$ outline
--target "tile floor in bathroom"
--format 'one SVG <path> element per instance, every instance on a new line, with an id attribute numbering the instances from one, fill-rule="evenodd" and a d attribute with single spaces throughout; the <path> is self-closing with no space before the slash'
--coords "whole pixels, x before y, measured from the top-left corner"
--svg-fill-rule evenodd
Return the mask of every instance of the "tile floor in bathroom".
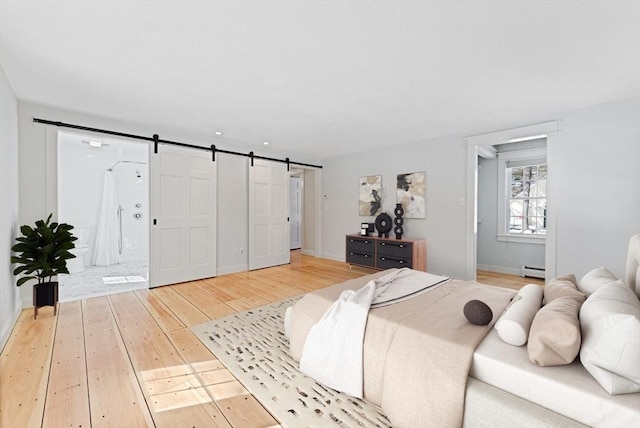
<path id="1" fill-rule="evenodd" d="M 137 261 L 135 262 L 125 262 L 118 264 L 107 266 L 86 266 L 84 272 L 69 274 L 63 274 L 58 277 L 59 285 L 59 302 L 65 302 L 106 295 L 148 288 L 148 261 Z"/>

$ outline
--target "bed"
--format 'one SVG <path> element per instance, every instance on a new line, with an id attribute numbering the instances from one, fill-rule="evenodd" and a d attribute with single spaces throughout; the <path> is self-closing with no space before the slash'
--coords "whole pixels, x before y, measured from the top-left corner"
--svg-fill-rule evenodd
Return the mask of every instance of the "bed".
<path id="1" fill-rule="evenodd" d="M 452 280 L 418 296 L 401 303 L 369 310 L 363 346 L 363 399 L 379 405 L 395 426 L 435 426 L 502 427 L 522 426 L 535 427 L 619 427 L 640 426 L 640 392 L 609 394 L 577 357 L 571 364 L 548 367 L 541 367 L 532 362 L 525 346 L 513 346 L 502 341 L 494 324 L 515 295 L 515 291 L 467 281 Z M 310 293 L 293 306 L 288 319 L 291 353 L 296 360 L 300 360 L 310 330 L 344 290 L 358 290 L 371 280 L 389 273 L 383 271 Z M 640 234 L 630 241 L 625 288 L 634 289 L 635 306 L 639 289 Z M 495 315 L 488 326 L 471 325 L 463 316 L 464 304 L 473 298 L 487 303 Z M 632 370 L 640 372 L 640 359 L 636 364 L 632 361 Z M 636 341 L 629 341 L 635 353 Z"/>

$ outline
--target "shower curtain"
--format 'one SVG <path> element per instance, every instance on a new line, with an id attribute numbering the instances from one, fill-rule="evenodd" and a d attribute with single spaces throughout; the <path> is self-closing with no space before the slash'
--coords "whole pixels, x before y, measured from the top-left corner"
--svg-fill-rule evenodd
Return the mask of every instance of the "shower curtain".
<path id="1" fill-rule="evenodd" d="M 120 263 L 121 258 L 119 250 L 119 208 L 114 177 L 112 171 L 107 171 L 105 175 L 101 205 L 100 209 L 94 250 L 92 264 L 98 266 L 105 266 Z"/>

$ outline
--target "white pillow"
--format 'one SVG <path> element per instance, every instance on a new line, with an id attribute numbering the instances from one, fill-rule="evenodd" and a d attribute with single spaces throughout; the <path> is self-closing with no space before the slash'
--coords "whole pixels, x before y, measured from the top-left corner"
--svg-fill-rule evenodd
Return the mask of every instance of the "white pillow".
<path id="1" fill-rule="evenodd" d="M 599 288 L 586 300 L 580 311 L 580 321 L 582 333 L 582 344 L 580 352 L 580 360 L 589 373 L 593 376 L 608 393 L 613 395 L 627 393 L 640 392 L 640 302 L 634 292 L 620 280 Z"/>
<path id="2" fill-rule="evenodd" d="M 499 337 L 506 343 L 516 346 L 522 346 L 527 342 L 532 321 L 542 305 L 543 291 L 542 287 L 534 284 L 528 284 L 519 290 L 505 310 L 495 326 L 498 332 Z"/>
<path id="3" fill-rule="evenodd" d="M 579 290 L 587 295 L 587 297 L 601 287 L 614 282 L 619 279 L 607 269 L 603 267 L 599 267 L 590 271 L 581 278 L 577 285 L 578 289 Z"/>
<path id="4" fill-rule="evenodd" d="M 640 234 L 637 234 L 630 239 L 627 256 L 625 276 L 625 281 L 629 287 L 633 289 L 638 297 L 640 298 Z"/>

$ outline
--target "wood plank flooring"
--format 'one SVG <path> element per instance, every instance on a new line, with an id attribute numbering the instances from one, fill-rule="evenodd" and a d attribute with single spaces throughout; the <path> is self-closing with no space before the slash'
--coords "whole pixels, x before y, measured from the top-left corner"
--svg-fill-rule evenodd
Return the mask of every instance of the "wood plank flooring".
<path id="1" fill-rule="evenodd" d="M 0 358 L 0 427 L 180 427 L 271 427 L 279 424 L 189 330 L 190 326 L 365 275 L 373 271 L 329 260 L 305 256 L 292 251 L 291 264 L 257 271 L 237 273 L 199 281 L 61 304 L 56 318 L 51 308 L 42 308 L 36 321 L 32 309 L 23 311 Z M 536 281 L 506 275 L 478 272 L 478 282 L 514 288 Z"/>

